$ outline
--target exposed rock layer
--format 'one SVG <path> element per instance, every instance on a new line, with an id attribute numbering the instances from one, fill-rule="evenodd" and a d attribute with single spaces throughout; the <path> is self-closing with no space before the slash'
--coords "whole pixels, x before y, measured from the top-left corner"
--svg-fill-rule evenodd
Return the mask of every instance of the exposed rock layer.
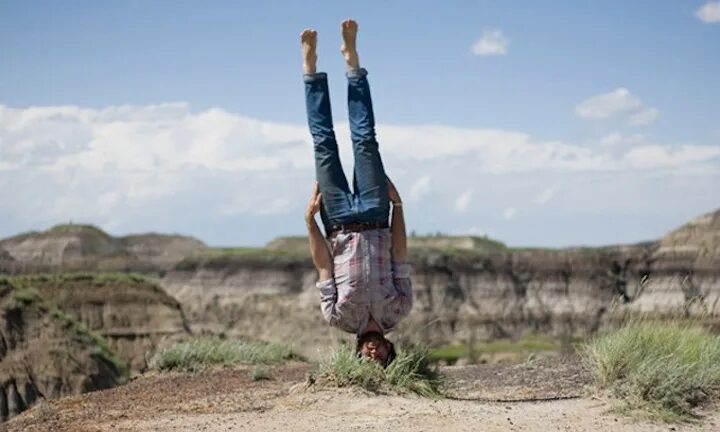
<path id="1" fill-rule="evenodd" d="M 146 370 L 150 358 L 159 347 L 188 335 L 188 330 L 179 303 L 156 285 L 143 278 L 124 275 L 77 275 L 45 276 L 26 278 L 42 297 L 52 301 L 68 314 L 91 330 L 104 337 L 108 342 L 110 349 L 128 366 L 133 374 Z"/>
<path id="2" fill-rule="evenodd" d="M 591 333 L 628 314 L 650 314 L 658 316 L 700 316 L 712 322 L 720 313 L 720 210 L 692 221 L 657 242 L 625 246 L 555 250 L 510 250 L 494 252 L 415 250 L 412 254 L 415 303 L 412 313 L 401 325 L 397 333 L 401 338 L 435 345 L 464 342 L 473 338 L 513 337 L 527 331 L 538 331 L 571 334 Z M 296 342 L 301 348 L 325 341 L 331 332 L 321 318 L 318 305 L 319 297 L 314 285 L 316 274 L 308 257 L 224 256 L 187 259 L 163 278 L 162 286 L 184 306 L 192 329 Z"/>
<path id="3" fill-rule="evenodd" d="M 9 279 L 0 279 L 0 313 L 2 317 L 0 324 L 0 420 L 5 420 L 23 411 L 40 399 L 113 387 L 126 379 L 123 367 L 102 344 L 99 338 L 88 331 L 57 309 L 50 303 L 43 301 L 34 290 L 15 286 Z"/>

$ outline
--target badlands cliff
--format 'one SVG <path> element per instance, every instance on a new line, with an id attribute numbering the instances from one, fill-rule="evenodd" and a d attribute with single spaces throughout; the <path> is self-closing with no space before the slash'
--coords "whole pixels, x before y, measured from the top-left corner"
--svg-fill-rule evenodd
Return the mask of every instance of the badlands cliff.
<path id="1" fill-rule="evenodd" d="M 627 315 L 648 314 L 660 317 L 695 316 L 714 323 L 720 313 L 720 210 L 693 220 L 657 241 L 634 245 L 551 250 L 547 249 L 516 250 L 501 246 L 479 248 L 435 246 L 430 243 L 411 249 L 415 303 L 412 313 L 395 335 L 402 339 L 434 345 L 463 343 L 469 340 L 517 336 L 528 331 L 570 335 L 587 335 Z M 318 311 L 318 295 L 314 286 L 316 275 L 309 258 L 296 247 L 284 254 L 277 240 L 269 250 L 199 256 L 184 260 L 162 278 L 162 287 L 182 304 L 191 328 L 196 331 L 255 337 L 271 340 L 295 341 L 300 346 L 314 346 L 336 332 L 327 328 Z M 288 245 L 301 243 L 300 239 L 290 239 Z"/>
<path id="2" fill-rule="evenodd" d="M 0 421 L 18 414 L 32 405 L 39 399 L 56 397 L 67 394 L 73 394 L 112 387 L 127 380 L 127 370 L 108 348 L 104 341 L 52 304 L 42 299 L 32 287 L 16 279 L 0 278 L 0 313 L 2 317 L 0 324 Z"/>
<path id="3" fill-rule="evenodd" d="M 142 278 L 121 274 L 61 274 L 0 277 L 0 407 L 0 421 L 12 417 L 32 405 L 36 400 L 112 387 L 145 370 L 150 356 L 160 347 L 188 335 L 188 330 L 179 304 L 155 284 Z"/>

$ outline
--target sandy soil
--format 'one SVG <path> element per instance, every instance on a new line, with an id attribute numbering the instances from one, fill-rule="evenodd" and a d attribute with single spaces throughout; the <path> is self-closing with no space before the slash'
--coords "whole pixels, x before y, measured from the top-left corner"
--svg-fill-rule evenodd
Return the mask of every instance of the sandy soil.
<path id="1" fill-rule="evenodd" d="M 172 373 L 147 375 L 119 388 L 45 402 L 7 423 L 8 431 L 267 431 L 392 430 L 397 432 L 416 431 L 720 431 L 720 410 L 707 410 L 702 420 L 694 424 L 670 424 L 634 421 L 608 412 L 609 402 L 585 396 L 589 377 L 574 359 L 554 358 L 516 365 L 486 365 L 450 367 L 443 370 L 447 378 L 446 398 L 434 400 L 410 396 L 376 395 L 357 389 L 322 389 L 307 386 L 305 378 L 310 365 L 298 363 L 277 367 L 271 371 L 271 381 L 252 381 L 249 367 L 214 370 L 193 374 Z"/>

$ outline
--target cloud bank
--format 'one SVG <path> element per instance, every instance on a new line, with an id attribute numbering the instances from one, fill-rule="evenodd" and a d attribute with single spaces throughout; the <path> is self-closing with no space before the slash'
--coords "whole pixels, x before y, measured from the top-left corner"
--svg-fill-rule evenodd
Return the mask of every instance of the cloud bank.
<path id="1" fill-rule="evenodd" d="M 64 221 L 89 221 L 115 232 L 157 230 L 196 233 L 212 243 L 241 244 L 262 242 L 282 233 L 302 233 L 301 215 L 314 175 L 311 140 L 305 125 L 268 122 L 217 109 L 194 112 L 186 103 L 141 106 L 115 106 L 99 109 L 65 106 L 14 108 L 0 105 L 0 226 L 3 236 L 25 229 L 39 229 Z M 623 177 L 621 186 L 656 176 L 674 181 L 690 175 L 702 184 L 714 182 L 720 171 L 720 146 L 716 144 L 659 144 L 639 135 L 631 139 L 618 134 L 603 138 L 606 144 L 576 144 L 555 140 L 538 140 L 523 132 L 492 129 L 451 127 L 438 125 L 378 125 L 378 131 L 384 162 L 400 191 L 408 196 L 411 227 L 455 232 L 479 224 L 490 229 L 503 220 L 515 222 L 530 212 L 519 203 L 524 201 L 539 209 L 562 205 L 577 209 L 588 204 L 578 199 L 571 203 L 553 197 L 560 186 L 564 196 L 572 196 L 572 185 L 599 199 Z M 667 187 L 661 183 L 643 183 L 645 197 L 658 201 L 647 205 L 663 207 Z M 351 168 L 347 123 L 336 128 L 346 169 Z M 603 116 L 624 108 L 599 108 L 588 104 L 581 111 Z M 607 212 L 622 210 L 623 202 L 608 200 Z M 557 184 L 538 195 L 537 184 Z M 487 214 L 500 215 L 497 221 L 481 219 Z M 582 183 L 591 178 L 607 179 L 595 184 Z M 630 94 L 625 103 L 637 108 Z"/>

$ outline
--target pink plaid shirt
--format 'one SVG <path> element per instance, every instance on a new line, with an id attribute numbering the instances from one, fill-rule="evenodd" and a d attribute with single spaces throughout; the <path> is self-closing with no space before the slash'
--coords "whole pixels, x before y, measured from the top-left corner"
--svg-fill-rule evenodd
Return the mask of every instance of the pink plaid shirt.
<path id="1" fill-rule="evenodd" d="M 386 333 L 394 329 L 398 322 L 410 312 L 413 300 L 410 277 L 410 265 L 392 262 L 390 229 L 368 230 L 359 232 L 339 233 L 331 242 L 331 248 L 334 264 L 334 278 L 316 283 L 321 295 L 321 310 L 326 321 L 331 325 L 348 332 L 360 334 L 366 329 L 371 315 Z"/>

